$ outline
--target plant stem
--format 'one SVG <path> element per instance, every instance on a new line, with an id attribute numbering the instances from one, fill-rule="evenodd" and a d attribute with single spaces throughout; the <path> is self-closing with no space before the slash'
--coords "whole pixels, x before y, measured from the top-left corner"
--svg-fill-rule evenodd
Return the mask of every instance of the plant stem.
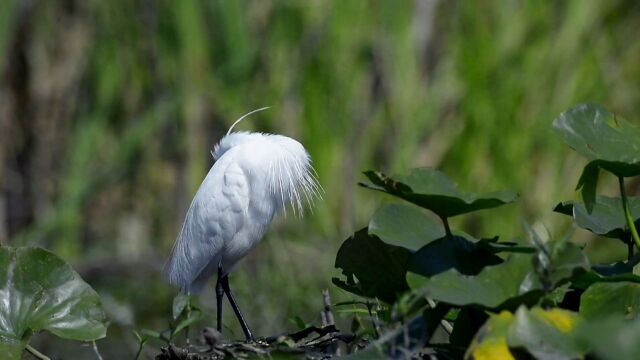
<path id="1" fill-rule="evenodd" d="M 98 360 L 103 360 L 103 359 L 98 349 L 95 341 L 92 341 L 92 346 Z"/>
<path id="2" fill-rule="evenodd" d="M 443 318 L 440 323 L 443 328 L 448 335 L 452 335 L 451 334 L 453 330 L 453 326 L 444 318 Z M 427 301 L 429 305 L 434 310 L 437 305 L 434 300 L 430 298 L 426 298 Z"/>
<path id="3" fill-rule="evenodd" d="M 636 228 L 634 222 L 629 206 L 625 191 L 624 184 L 624 177 L 618 177 L 623 208 L 628 227 L 631 233 L 631 235 L 637 247 L 640 248 L 640 237 Z"/>
<path id="4" fill-rule="evenodd" d="M 186 314 L 188 320 L 191 316 L 191 295 L 192 294 L 188 293 L 187 294 Z M 185 329 L 185 333 L 186 343 L 188 345 L 190 345 L 189 334 L 189 327 L 188 325 Z"/>
<path id="5" fill-rule="evenodd" d="M 27 344 L 25 347 L 26 350 L 35 357 L 41 360 L 51 360 L 51 359 L 34 348 Z"/>
<path id="6" fill-rule="evenodd" d="M 449 225 L 448 220 L 446 217 L 441 217 L 441 219 L 444 225 L 445 229 L 446 237 L 451 240 L 453 239 L 453 236 Z"/>

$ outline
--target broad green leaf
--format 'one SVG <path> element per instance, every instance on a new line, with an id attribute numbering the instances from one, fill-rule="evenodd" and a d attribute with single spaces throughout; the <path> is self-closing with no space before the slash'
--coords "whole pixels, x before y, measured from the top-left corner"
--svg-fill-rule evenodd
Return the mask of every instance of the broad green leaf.
<path id="1" fill-rule="evenodd" d="M 625 120 L 611 113 L 599 105 L 591 104 L 581 104 L 562 113 L 553 121 L 553 128 L 569 146 L 589 160 L 578 183 L 578 189 L 583 188 L 583 197 L 587 210 L 591 211 L 596 187 L 599 167 L 620 177 L 630 177 L 640 175 L 640 127 Z"/>
<path id="2" fill-rule="evenodd" d="M 640 284 L 629 282 L 618 282 L 616 283 L 597 283 L 592 285 L 582 294 L 580 304 L 580 313 L 586 318 L 600 318 L 614 314 L 622 316 L 626 319 L 637 319 L 640 306 Z"/>
<path id="3" fill-rule="evenodd" d="M 558 308 L 553 308 L 546 310 L 535 308 L 529 310 L 522 305 L 517 311 L 507 331 L 507 343 L 510 348 L 524 348 L 537 359 L 550 359 L 565 360 L 581 358 L 586 353 L 586 349 L 581 345 L 574 335 L 574 331 L 579 321 L 578 313 Z"/>
<path id="4" fill-rule="evenodd" d="M 606 360 L 637 359 L 640 352 L 640 319 L 632 320 L 624 320 L 621 316 L 613 314 L 605 318 L 589 319 L 589 321 L 582 321 L 576 330 L 576 335 L 582 347 L 589 348 L 590 358 Z"/>
<path id="5" fill-rule="evenodd" d="M 562 113 L 553 122 L 554 129 L 570 147 L 590 160 L 601 160 L 608 167 L 602 167 L 618 176 L 630 177 L 640 174 L 640 132 L 639 127 L 595 104 L 580 104 Z"/>
<path id="6" fill-rule="evenodd" d="M 498 314 L 492 314 L 485 324 L 482 326 L 474 338 L 465 355 L 465 359 L 482 360 L 489 360 L 498 359 L 505 360 L 516 359 L 508 348 L 506 337 L 509 326 L 513 320 L 513 314 L 507 311 L 503 311 Z"/>
<path id="7" fill-rule="evenodd" d="M 387 204 L 376 211 L 369 224 L 369 234 L 376 235 L 386 243 L 392 245 L 405 247 L 410 250 L 416 250 L 436 239 L 443 237 L 445 232 L 442 224 L 438 223 L 425 215 L 420 209 L 412 206 L 401 204 Z"/>
<path id="8" fill-rule="evenodd" d="M 377 298 L 388 303 L 394 302 L 399 295 L 409 290 L 405 279 L 407 266 L 410 253 L 407 249 L 386 244 L 377 237 L 369 234 L 365 227 L 343 242 L 336 257 L 335 267 L 342 269 L 342 273 L 346 276 L 346 281 L 333 277 L 333 283 L 347 291 L 366 297 Z"/>
<path id="9" fill-rule="evenodd" d="M 453 269 L 434 276 L 428 281 L 423 289 L 427 295 L 438 301 L 442 301 L 452 304 L 462 306 L 474 304 L 489 308 L 496 308 L 510 300 L 514 300 L 527 294 L 541 289 L 540 284 L 532 273 L 532 257 L 527 255 L 512 254 L 504 263 L 484 268 L 477 276 L 466 276 Z"/>
<path id="10" fill-rule="evenodd" d="M 474 275 L 481 271 L 485 266 L 500 264 L 503 260 L 492 252 L 490 247 L 486 246 L 479 246 L 475 243 L 460 236 L 454 236 L 451 238 L 444 237 L 431 242 L 424 246 L 410 257 L 408 270 L 415 273 L 428 277 L 438 274 L 450 269 L 456 269 L 459 273 L 467 275 Z"/>
<path id="11" fill-rule="evenodd" d="M 27 342 L 32 333 L 43 330 L 48 331 L 62 338 L 75 340 L 90 341 L 104 337 L 106 333 L 105 317 L 98 295 L 72 268 L 61 259 L 49 251 L 40 248 L 26 247 L 12 248 L 3 246 L 0 250 L 0 300 L 0 339 L 0 352 L 7 354 L 7 358 L 19 358 L 20 352 Z"/>
<path id="12" fill-rule="evenodd" d="M 411 272 L 407 272 L 406 276 L 406 280 L 409 287 L 413 290 L 418 290 L 422 288 L 426 283 L 429 280 L 425 277 Z"/>
<path id="13" fill-rule="evenodd" d="M 461 191 L 449 178 L 442 173 L 432 168 L 416 168 L 407 176 L 388 177 L 381 173 L 372 171 L 364 172 L 372 183 L 360 183 L 361 186 L 393 195 L 427 209 L 444 218 L 495 207 L 510 203 L 517 199 L 517 194 L 508 190 L 481 195 Z"/>
<path id="14" fill-rule="evenodd" d="M 590 231 L 596 234 L 611 238 L 628 239 L 630 235 L 625 219 L 621 199 L 604 196 L 597 196 L 591 213 L 588 212 L 584 205 L 573 201 L 562 202 L 555 207 L 554 211 L 567 215 L 572 216 L 577 226 Z M 628 202 L 636 227 L 640 227 L 640 197 L 628 197 Z"/>

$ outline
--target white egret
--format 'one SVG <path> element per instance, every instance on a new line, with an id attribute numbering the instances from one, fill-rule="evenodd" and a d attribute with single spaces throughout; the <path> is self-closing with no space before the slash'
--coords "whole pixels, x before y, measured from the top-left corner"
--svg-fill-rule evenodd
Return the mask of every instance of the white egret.
<path id="1" fill-rule="evenodd" d="M 179 286 L 183 292 L 199 293 L 211 277 L 217 273 L 216 291 L 217 309 L 217 330 L 222 332 L 222 298 L 226 295 L 238 319 L 247 340 L 252 340 L 253 336 L 236 303 L 229 287 L 228 276 L 239 260 L 248 254 L 263 237 L 274 216 L 289 202 L 295 213 L 302 215 L 304 199 L 311 205 L 321 190 L 314 174 L 309 154 L 299 142 L 286 136 L 253 132 L 232 132 L 233 127 L 249 115 L 267 108 L 261 108 L 248 113 L 236 121 L 212 151 L 214 162 L 191 203 L 182 227 L 164 269 L 165 274 L 171 284 Z"/>

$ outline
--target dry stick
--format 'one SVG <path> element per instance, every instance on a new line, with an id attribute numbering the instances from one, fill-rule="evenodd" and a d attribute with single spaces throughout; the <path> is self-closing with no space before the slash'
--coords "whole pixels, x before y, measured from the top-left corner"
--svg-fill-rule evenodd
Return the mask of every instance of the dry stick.
<path id="1" fill-rule="evenodd" d="M 41 360 L 51 360 L 51 359 L 34 348 L 27 344 L 25 348 L 25 349 L 35 357 Z"/>
<path id="2" fill-rule="evenodd" d="M 321 314 L 323 324 L 323 327 L 328 326 L 335 326 L 335 322 L 333 314 L 331 310 L 331 302 L 329 293 L 328 289 L 324 289 L 322 292 L 324 308 Z M 338 343 L 334 343 L 329 346 L 330 352 L 340 357 L 340 349 L 337 344 Z"/>
<path id="3" fill-rule="evenodd" d="M 326 318 L 327 325 L 335 325 L 334 317 L 332 312 L 331 309 L 331 304 L 330 297 L 328 289 L 326 289 L 322 291 L 324 307 L 324 311 L 323 312 Z"/>

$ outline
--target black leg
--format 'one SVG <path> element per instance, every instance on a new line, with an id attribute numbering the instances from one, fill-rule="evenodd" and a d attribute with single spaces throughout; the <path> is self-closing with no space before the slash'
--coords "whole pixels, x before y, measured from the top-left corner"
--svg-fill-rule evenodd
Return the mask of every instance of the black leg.
<path id="1" fill-rule="evenodd" d="M 220 265 L 218 268 L 218 275 L 215 290 L 216 295 L 217 311 L 217 328 L 218 332 L 222 333 L 222 302 L 224 293 L 224 289 L 222 283 L 222 268 Z"/>
<path id="2" fill-rule="evenodd" d="M 229 285 L 228 275 L 223 277 L 221 281 L 223 290 L 226 294 L 239 322 L 241 326 L 247 341 L 253 341 L 254 339 L 252 333 L 249 328 L 231 292 Z"/>

